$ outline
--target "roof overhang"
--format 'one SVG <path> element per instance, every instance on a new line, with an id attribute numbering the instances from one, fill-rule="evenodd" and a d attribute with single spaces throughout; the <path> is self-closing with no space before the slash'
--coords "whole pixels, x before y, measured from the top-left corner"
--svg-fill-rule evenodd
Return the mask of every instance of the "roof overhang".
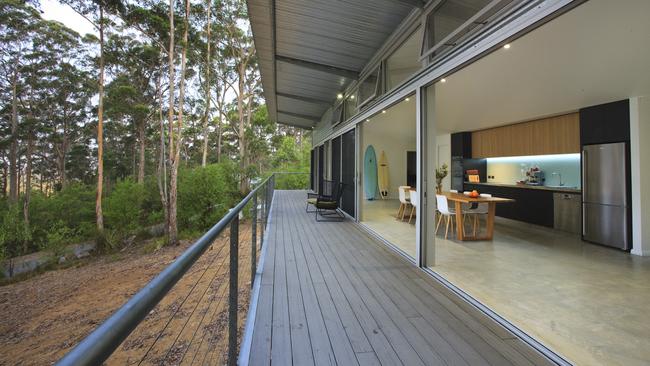
<path id="1" fill-rule="evenodd" d="M 304 1 L 290 0 L 247 0 L 248 8 L 258 58 L 265 98 L 270 117 L 279 123 L 310 129 L 314 127 L 326 110 L 335 102 L 337 94 L 343 91 L 347 85 L 358 78 L 361 71 L 392 33 L 414 8 L 423 6 L 423 0 L 370 0 L 354 2 L 323 0 Z"/>

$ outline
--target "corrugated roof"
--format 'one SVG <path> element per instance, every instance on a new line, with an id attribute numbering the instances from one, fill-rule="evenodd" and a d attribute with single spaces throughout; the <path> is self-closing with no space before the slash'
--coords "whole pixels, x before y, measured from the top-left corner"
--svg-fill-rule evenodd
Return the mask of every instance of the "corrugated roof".
<path id="1" fill-rule="evenodd" d="M 368 0 L 364 1 L 348 0 L 248 0 L 248 8 L 261 71 L 264 93 L 270 116 L 280 123 L 307 128 L 312 128 L 336 98 L 336 94 L 340 92 L 352 81 L 357 78 L 359 73 L 394 30 L 413 9 L 418 0 Z"/>

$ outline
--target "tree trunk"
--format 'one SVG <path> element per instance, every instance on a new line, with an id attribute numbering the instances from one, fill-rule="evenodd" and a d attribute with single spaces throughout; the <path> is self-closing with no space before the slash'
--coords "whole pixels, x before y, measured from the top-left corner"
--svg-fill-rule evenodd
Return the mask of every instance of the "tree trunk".
<path id="1" fill-rule="evenodd" d="M 139 153 L 138 174 L 137 179 L 138 184 L 144 184 L 145 170 L 145 149 L 146 145 L 145 126 L 145 122 L 143 121 L 138 125 Z"/>
<path id="2" fill-rule="evenodd" d="M 103 108 L 104 86 L 104 27 L 103 8 L 101 5 L 99 9 L 100 14 L 99 25 L 100 50 L 99 81 L 98 121 L 97 132 L 98 157 L 97 168 L 97 181 L 96 204 L 96 214 L 97 228 L 100 233 L 103 232 L 104 228 L 102 204 L 103 184 Z"/>
<path id="3" fill-rule="evenodd" d="M 67 186 L 66 162 L 67 149 L 69 145 L 68 128 L 68 123 L 67 119 L 64 123 L 64 135 L 62 141 L 61 164 L 61 170 L 60 174 L 61 180 L 61 187 L 64 188 Z"/>
<path id="4" fill-rule="evenodd" d="M 28 233 L 30 232 L 30 217 L 29 210 L 31 195 L 32 166 L 33 142 L 33 137 L 31 134 L 28 138 L 27 145 L 27 150 L 26 154 L 27 158 L 25 173 L 25 192 L 23 198 L 23 208 L 24 222 L 25 232 Z M 27 241 L 25 241 L 24 246 L 24 253 L 27 253 Z"/>
<path id="5" fill-rule="evenodd" d="M 174 141 L 175 137 L 174 124 L 174 117 L 173 113 L 174 109 L 174 85 L 175 81 L 174 70 L 174 35 L 175 31 L 174 26 L 174 1 L 170 0 L 169 5 L 170 35 L 169 58 L 169 83 L 170 95 L 168 117 L 169 121 L 168 125 L 169 131 L 169 157 L 171 166 L 171 170 L 169 194 L 169 199 L 168 240 L 171 245 L 177 244 L 178 238 L 176 210 L 176 176 L 174 173 L 177 166 L 175 155 L 175 146 Z"/>
<path id="6" fill-rule="evenodd" d="M 244 100 L 243 102 L 245 92 L 244 87 L 244 81 L 246 77 L 246 65 L 244 62 L 240 62 L 238 69 L 238 87 L 237 104 L 239 119 L 239 124 L 238 128 L 239 136 L 240 164 L 240 191 L 243 195 L 247 193 L 247 184 L 248 178 L 246 173 L 247 167 L 246 156 L 247 158 L 246 147 L 245 131 Z"/>
<path id="7" fill-rule="evenodd" d="M 16 68 L 12 77 L 12 101 L 11 132 L 11 139 L 9 157 L 9 203 L 16 203 L 18 200 L 18 193 L 19 189 L 18 184 L 18 163 L 17 159 L 18 141 L 17 131 L 18 119 L 18 113 L 17 109 L 18 105 L 17 87 L 18 75 L 18 69 Z"/>
<path id="8" fill-rule="evenodd" d="M 202 163 L 202 167 L 205 167 L 207 163 L 208 143 L 208 128 L 210 105 L 210 72 L 211 62 L 210 64 L 211 56 L 211 45 L 210 41 L 211 31 L 211 0 L 206 0 L 206 7 L 207 25 L 206 36 L 207 49 L 206 64 L 206 75 L 205 100 L 206 106 L 203 125 L 203 142 Z"/>
<path id="9" fill-rule="evenodd" d="M 180 163 L 180 155 L 182 139 L 183 117 L 184 108 L 185 88 L 186 60 L 188 38 L 189 16 L 190 5 L 189 0 L 185 0 L 184 30 L 181 57 L 181 70 L 179 92 L 179 104 L 176 131 L 176 141 L 171 173 L 169 198 L 170 204 L 170 244 L 178 246 L 177 209 L 177 190 L 178 170 Z"/>
<path id="10" fill-rule="evenodd" d="M 221 113 L 219 116 L 217 128 L 217 163 L 221 163 L 222 147 L 222 124 Z"/>
<path id="11" fill-rule="evenodd" d="M 166 235 L 168 235 L 169 225 L 169 217 L 167 189 L 167 173 L 165 149 L 165 132 L 163 112 L 163 100 L 162 83 L 161 81 L 162 75 L 159 75 L 157 82 L 159 106 L 160 139 L 158 172 L 158 185 L 164 216 L 164 231 Z"/>

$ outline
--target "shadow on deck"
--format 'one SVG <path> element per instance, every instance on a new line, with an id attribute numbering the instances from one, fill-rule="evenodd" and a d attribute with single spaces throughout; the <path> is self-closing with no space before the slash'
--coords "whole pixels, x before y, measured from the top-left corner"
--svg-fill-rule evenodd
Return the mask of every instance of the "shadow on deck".
<path id="1" fill-rule="evenodd" d="M 239 361 L 253 365 L 371 365 L 548 365 L 552 363 L 525 343 L 368 234 L 351 221 L 337 222 L 316 222 L 313 214 L 305 213 L 305 191 L 276 191 L 264 251 L 263 266 L 253 321 L 247 329 Z"/>

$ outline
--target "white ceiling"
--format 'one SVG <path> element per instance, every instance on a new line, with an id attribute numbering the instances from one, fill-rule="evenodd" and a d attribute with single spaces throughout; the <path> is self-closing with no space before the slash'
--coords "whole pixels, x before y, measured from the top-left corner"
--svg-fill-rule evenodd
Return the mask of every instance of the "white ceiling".
<path id="1" fill-rule="evenodd" d="M 582 107 L 643 95 L 650 95 L 650 0 L 591 0 L 513 42 L 509 50 L 500 49 L 446 78 L 446 83 L 437 83 L 435 103 L 437 128 L 440 133 L 477 130 L 552 115 L 575 111 Z"/>
<path id="2" fill-rule="evenodd" d="M 411 96 L 408 101 L 403 101 L 386 109 L 386 113 L 379 113 L 369 118 L 369 120 L 362 123 L 365 133 L 370 133 L 374 135 L 383 136 L 402 141 L 412 141 L 414 144 L 416 140 L 416 104 L 413 96 Z"/>

